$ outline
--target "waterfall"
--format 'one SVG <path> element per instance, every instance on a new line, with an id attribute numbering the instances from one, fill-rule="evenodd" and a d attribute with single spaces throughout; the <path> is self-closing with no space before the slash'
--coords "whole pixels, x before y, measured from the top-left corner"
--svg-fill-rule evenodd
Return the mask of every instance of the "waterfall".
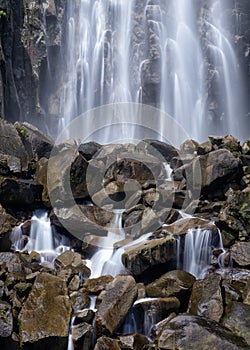
<path id="1" fill-rule="evenodd" d="M 58 236 L 57 239 L 52 230 L 51 225 L 50 219 L 47 212 L 43 210 L 36 210 L 33 215 L 31 219 L 30 233 L 28 239 L 28 241 L 25 246 L 23 240 L 22 224 L 12 230 L 10 238 L 11 240 L 13 249 L 17 251 L 22 250 L 35 251 L 39 253 L 41 257 L 41 263 L 47 261 L 52 263 L 57 255 L 67 250 L 70 250 L 70 242 L 64 237 Z"/>
<path id="2" fill-rule="evenodd" d="M 226 14 L 230 6 L 224 0 L 212 0 L 207 4 L 190 0 L 149 1 L 129 0 L 85 0 L 73 1 L 67 0 L 65 26 L 65 43 L 63 50 L 62 76 L 64 82 L 60 97 L 61 111 L 65 128 L 70 121 L 78 115 L 95 107 L 117 102 L 133 102 L 155 105 L 175 118 L 186 131 L 190 137 L 201 141 L 210 133 L 232 134 L 240 138 L 244 131 L 243 121 L 244 109 L 243 77 L 235 50 L 233 34 L 229 30 L 233 25 L 234 13 L 238 13 L 237 6 L 232 12 L 231 20 Z M 112 129 L 102 133 L 103 143 L 108 142 L 111 138 Z M 238 16 L 235 20 L 235 35 L 239 35 L 240 21 Z M 159 124 L 159 128 L 166 128 L 163 119 Z M 235 114 L 241 118 L 241 122 L 235 123 Z M 121 122 L 126 122 L 126 116 L 121 116 Z"/>
<path id="3" fill-rule="evenodd" d="M 190 273 L 199 279 L 204 278 L 211 263 L 211 259 L 212 253 L 214 248 L 221 249 L 223 255 L 224 252 L 221 235 L 220 231 L 218 229 L 218 241 L 214 245 L 215 240 L 213 231 L 208 229 L 204 230 L 200 228 L 195 229 L 189 229 L 187 233 L 183 238 L 184 243 L 182 243 L 182 237 L 177 237 L 176 242 L 177 265 L 177 269 L 180 269 Z M 219 259 L 219 264 L 222 264 L 223 259 Z"/>
<path id="4" fill-rule="evenodd" d="M 116 242 L 123 240 L 125 237 L 125 233 L 122 227 L 122 214 L 124 210 L 115 210 L 115 215 L 113 225 L 115 233 L 112 231 L 108 232 L 107 237 L 101 240 L 102 244 L 100 249 L 93 255 L 90 261 L 91 263 L 91 278 L 95 278 L 105 274 L 109 274 L 115 276 L 121 272 L 124 268 L 122 264 L 123 263 L 119 263 L 119 258 L 115 260 L 111 257 L 116 255 L 116 251 L 115 254 L 113 246 Z M 112 262 L 109 261 L 112 259 Z"/>

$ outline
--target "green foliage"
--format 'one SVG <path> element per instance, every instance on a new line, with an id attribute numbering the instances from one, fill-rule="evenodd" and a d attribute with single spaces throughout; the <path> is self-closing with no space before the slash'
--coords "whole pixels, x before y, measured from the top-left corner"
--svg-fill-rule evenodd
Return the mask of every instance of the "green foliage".
<path id="1" fill-rule="evenodd" d="M 24 139 L 24 138 L 28 138 L 28 136 L 29 136 L 27 131 L 24 126 L 21 126 L 17 123 L 15 123 L 15 127 L 20 137 Z"/>
<path id="2" fill-rule="evenodd" d="M 0 19 L 2 17 L 6 17 L 7 15 L 6 11 L 4 10 L 0 10 Z"/>

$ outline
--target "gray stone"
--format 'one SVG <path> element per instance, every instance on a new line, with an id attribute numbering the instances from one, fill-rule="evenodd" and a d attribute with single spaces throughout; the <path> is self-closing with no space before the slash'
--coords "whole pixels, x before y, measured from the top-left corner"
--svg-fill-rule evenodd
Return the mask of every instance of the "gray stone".
<path id="1" fill-rule="evenodd" d="M 218 322 L 219 322 L 222 316 L 223 312 L 223 302 L 220 284 L 221 282 L 221 277 L 217 274 L 208 274 L 204 280 L 199 280 L 194 283 L 189 303 L 188 311 L 193 314 L 206 317 Z"/>
<path id="2" fill-rule="evenodd" d="M 101 303 L 98 307 L 98 310 L 96 316 L 97 330 L 99 334 L 102 334 L 102 328 L 106 329 L 112 335 L 121 325 L 137 296 L 137 288 L 136 283 L 132 276 L 117 276 L 112 282 L 107 285 L 106 289 L 102 293 L 102 299 Z"/>
<path id="3" fill-rule="evenodd" d="M 67 292 L 66 284 L 64 281 L 57 277 L 47 273 L 42 273 L 37 276 L 28 298 L 24 303 L 23 307 L 19 315 L 20 333 L 20 338 L 22 339 L 22 343 L 35 342 L 41 339 L 49 337 L 67 337 L 68 335 L 71 312 L 71 304 Z"/>
<path id="4" fill-rule="evenodd" d="M 0 337 L 9 337 L 11 334 L 13 330 L 13 317 L 11 307 L 8 303 L 0 300 Z"/>

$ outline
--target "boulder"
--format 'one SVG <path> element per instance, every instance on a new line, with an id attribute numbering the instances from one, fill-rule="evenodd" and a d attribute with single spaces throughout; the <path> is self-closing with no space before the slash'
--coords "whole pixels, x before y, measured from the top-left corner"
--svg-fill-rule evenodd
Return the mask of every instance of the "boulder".
<path id="1" fill-rule="evenodd" d="M 244 338 L 248 345 L 250 346 L 250 305 L 247 305 L 240 302 L 232 302 L 232 303 L 228 305 L 226 309 L 225 316 L 223 319 L 223 325 L 229 329 L 234 333 L 243 338 Z"/>
<path id="2" fill-rule="evenodd" d="M 244 303 L 250 305 L 250 271 L 245 269 L 239 268 L 225 268 L 221 269 L 216 269 L 216 273 L 220 275 L 222 279 L 222 285 L 225 302 L 225 305 L 229 305 L 232 301 L 244 301 Z"/>
<path id="3" fill-rule="evenodd" d="M 57 256 L 54 262 L 54 265 L 57 270 L 67 269 L 71 269 L 74 273 L 80 273 L 85 277 L 89 277 L 90 273 L 90 270 L 86 265 L 82 259 L 81 255 L 78 253 L 71 251 L 67 251 Z"/>
<path id="4" fill-rule="evenodd" d="M 197 152 L 199 145 L 199 143 L 194 140 L 190 139 L 185 141 L 181 144 L 180 148 L 180 152 L 184 154 L 194 154 L 194 152 Z"/>
<path id="5" fill-rule="evenodd" d="M 228 135 L 224 137 L 218 136 L 209 136 L 210 141 L 215 149 L 221 149 L 221 148 L 229 150 L 231 152 L 237 152 L 241 151 L 240 141 L 232 136 L 233 135 Z"/>
<path id="6" fill-rule="evenodd" d="M 21 123 L 16 122 L 15 126 L 21 138 L 24 145 L 26 151 L 29 156 L 30 160 L 31 159 L 37 160 L 43 157 L 49 158 L 52 149 L 54 145 L 54 141 L 40 131 L 39 129 L 32 125 L 26 122 L 22 123 Z"/>
<path id="7" fill-rule="evenodd" d="M 139 238 L 142 234 L 146 233 L 153 232 L 161 226 L 168 217 L 171 209 L 167 208 L 158 208 L 158 206 L 152 208 L 145 206 L 139 204 L 127 211 L 123 212 L 122 218 L 123 218 L 125 232 L 133 238 Z"/>
<path id="8" fill-rule="evenodd" d="M 125 349 L 134 350 L 140 350 L 146 348 L 149 343 L 149 341 L 147 337 L 140 334 L 131 334 L 127 335 L 123 335 L 118 337 L 121 350 Z"/>
<path id="9" fill-rule="evenodd" d="M 72 292 L 70 295 L 70 298 L 74 312 L 79 312 L 84 309 L 89 307 L 90 303 L 90 299 L 88 294 L 85 289 L 80 289 L 82 290 Z"/>
<path id="10" fill-rule="evenodd" d="M 95 142 L 87 142 L 89 143 L 80 144 L 78 148 L 78 151 L 87 161 L 91 160 L 94 156 L 102 147 L 101 145 Z"/>
<path id="11" fill-rule="evenodd" d="M 248 346 L 244 339 L 234 334 L 214 321 L 200 316 L 196 316 L 188 314 L 182 314 L 170 320 L 164 327 L 162 331 L 156 340 L 155 343 L 158 348 L 162 350 L 175 349 L 187 349 L 222 350 L 220 349 L 234 350 L 247 349 Z"/>
<path id="12" fill-rule="evenodd" d="M 28 164 L 28 157 L 24 147 L 21 139 L 14 125 L 5 120 L 1 118 L 0 119 L 0 153 L 6 155 L 13 156 L 20 159 L 21 160 L 21 164 L 22 170 L 27 170 Z"/>
<path id="13" fill-rule="evenodd" d="M 16 207 L 21 208 L 27 207 L 32 208 L 42 207 L 42 193 L 43 189 L 42 186 L 33 180 L 20 179 L 12 177 L 13 178 L 7 177 L 0 177 L 0 200 L 3 205 L 7 207 L 16 208 Z"/>
<path id="14" fill-rule="evenodd" d="M 101 276 L 97 278 L 91 278 L 86 281 L 83 286 L 89 293 L 97 294 L 104 290 L 110 282 L 112 282 L 114 278 L 112 276 L 106 275 L 105 276 Z"/>
<path id="15" fill-rule="evenodd" d="M 158 279 L 151 283 L 146 286 L 146 294 L 150 297 L 171 297 L 169 296 L 177 297 L 181 300 L 189 298 L 193 284 L 195 281 L 195 277 L 189 273 L 184 271 L 178 270 L 175 270 L 167 272 Z"/>
<path id="16" fill-rule="evenodd" d="M 18 318 L 20 327 L 19 329 L 20 337 L 22 343 L 35 342 L 41 339 L 49 337 L 67 337 L 69 328 L 71 311 L 71 304 L 67 292 L 66 284 L 64 281 L 57 277 L 47 273 L 42 273 L 37 276 L 27 300 L 25 301 Z"/>
<path id="17" fill-rule="evenodd" d="M 102 293 L 102 300 L 98 308 L 96 316 L 97 331 L 99 334 L 103 334 L 103 328 L 111 334 L 113 334 L 121 325 L 137 296 L 137 288 L 136 283 L 132 276 L 126 276 L 118 275 L 112 282 L 107 285 L 106 289 Z M 116 311 L 119 310 L 119 312 Z"/>
<path id="18" fill-rule="evenodd" d="M 250 242 L 241 242 L 234 244 L 231 248 L 231 256 L 233 260 L 236 264 L 240 266 L 245 267 L 250 265 Z"/>
<path id="19" fill-rule="evenodd" d="M 0 175 L 20 174 L 22 171 L 20 158 L 10 155 L 7 155 L 0 153 Z"/>
<path id="20" fill-rule="evenodd" d="M 12 334 L 13 328 L 13 317 L 11 307 L 7 302 L 3 301 L 0 300 L 0 339 L 1 337 L 4 338 L 8 337 Z"/>
<path id="21" fill-rule="evenodd" d="M 79 349 L 89 350 L 93 349 L 92 344 L 93 340 L 94 330 L 93 326 L 89 324 L 84 322 L 76 325 L 72 327 L 72 340 L 74 345 L 74 349 Z"/>
<path id="22" fill-rule="evenodd" d="M 74 204 L 74 199 L 79 199 L 86 198 L 88 194 L 85 176 L 88 162 L 80 155 L 75 145 L 70 148 L 63 149 L 60 151 L 52 154 L 48 162 L 44 161 L 40 162 L 35 175 L 36 181 L 44 186 L 44 197 L 49 196 L 52 206 L 69 206 Z"/>
<path id="23" fill-rule="evenodd" d="M 155 140 L 146 139 L 137 145 L 137 149 L 143 148 L 145 149 L 147 153 L 155 155 L 159 152 L 165 160 L 165 161 L 169 163 L 173 157 L 175 157 L 179 155 L 179 151 L 173 146 L 169 144 L 167 144 L 161 141 Z"/>
<path id="24" fill-rule="evenodd" d="M 113 224 L 115 216 L 114 212 L 103 209 L 95 206 L 91 206 L 85 205 L 79 206 L 75 205 L 75 206 L 68 208 L 55 208 L 51 214 L 51 222 L 60 229 L 60 228 L 64 227 L 72 234 L 81 240 L 85 239 L 86 234 L 92 233 L 98 236 L 106 235 L 110 228 L 114 226 Z"/>
<path id="25" fill-rule="evenodd" d="M 11 216 L 11 215 L 6 212 L 4 208 L 0 205 L 0 236 L 12 230 L 13 227 L 17 224 L 17 220 Z"/>
<path id="26" fill-rule="evenodd" d="M 235 158 L 231 152 L 225 149 L 219 149 L 209 153 L 205 155 L 199 156 L 195 158 L 188 164 L 180 168 L 184 173 L 184 175 L 189 183 L 191 189 L 193 185 L 195 189 L 200 188 L 202 193 L 206 194 L 211 196 L 213 192 L 217 191 L 217 197 L 220 191 L 222 197 L 230 186 L 230 183 L 239 181 L 243 175 L 242 164 L 239 158 Z"/>
<path id="27" fill-rule="evenodd" d="M 188 311 L 194 315 L 203 316 L 211 319 L 217 322 L 219 322 L 222 316 L 223 312 L 223 302 L 220 284 L 221 282 L 221 277 L 217 274 L 213 273 L 206 276 L 205 279 L 194 282 L 190 299 Z"/>
<path id="28" fill-rule="evenodd" d="M 124 265 L 133 275 L 137 276 L 141 274 L 146 270 L 156 265 L 165 263 L 171 261 L 176 255 L 175 246 L 175 242 L 174 238 L 168 236 L 163 238 L 153 239 L 142 242 L 130 247 L 126 248 L 122 256 L 122 261 Z"/>
<path id="29" fill-rule="evenodd" d="M 103 337 L 98 338 L 97 342 L 94 348 L 94 350 L 121 350 L 120 346 L 118 345 L 118 341 L 114 339 L 109 338 L 105 336 L 101 336 Z"/>

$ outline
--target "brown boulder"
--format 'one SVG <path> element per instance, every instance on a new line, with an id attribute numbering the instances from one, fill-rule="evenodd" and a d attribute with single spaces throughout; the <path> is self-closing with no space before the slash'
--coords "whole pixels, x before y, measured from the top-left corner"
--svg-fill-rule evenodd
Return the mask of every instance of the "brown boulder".
<path id="1" fill-rule="evenodd" d="M 64 281 L 57 277 L 47 273 L 42 273 L 37 276 L 28 298 L 24 303 L 23 307 L 19 315 L 20 333 L 20 337 L 22 343 L 35 342 L 41 339 L 49 337 L 67 337 L 68 335 L 71 311 L 71 304 L 67 292 L 66 284 Z"/>
<path id="2" fill-rule="evenodd" d="M 231 247 L 231 256 L 235 263 L 240 266 L 245 267 L 250 265 L 250 242 L 240 242 L 238 243 L 237 243 Z"/>
<path id="3" fill-rule="evenodd" d="M 215 321 L 219 322 L 223 313 L 223 302 L 221 290 L 220 285 L 221 281 L 221 277 L 217 274 L 209 274 L 205 279 L 196 281 L 193 286 L 193 287 L 189 303 L 189 307 L 188 311 L 194 315 L 203 316 L 211 319 Z"/>
<path id="4" fill-rule="evenodd" d="M 123 276 L 119 275 L 112 282 L 107 285 L 106 289 L 102 293 L 102 300 L 98 308 L 96 316 L 97 328 L 100 335 L 102 332 L 102 328 L 106 329 L 111 335 L 119 328 L 126 316 L 130 308 L 135 300 L 137 296 L 137 286 L 135 281 L 132 276 Z"/>

